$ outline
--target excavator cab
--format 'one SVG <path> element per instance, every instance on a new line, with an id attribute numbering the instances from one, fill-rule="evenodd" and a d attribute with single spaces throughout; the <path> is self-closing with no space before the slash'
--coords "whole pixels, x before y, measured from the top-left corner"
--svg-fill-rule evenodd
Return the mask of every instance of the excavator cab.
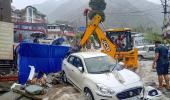
<path id="1" fill-rule="evenodd" d="M 109 29 L 105 31 L 106 36 L 111 42 L 117 46 L 117 52 L 122 51 L 126 52 L 129 51 L 133 50 L 133 46 L 132 42 L 133 44 L 132 40 L 133 42 L 131 35 L 131 30 L 128 28 L 111 28 L 113 29 Z M 118 40 L 119 43 L 117 43 Z"/>

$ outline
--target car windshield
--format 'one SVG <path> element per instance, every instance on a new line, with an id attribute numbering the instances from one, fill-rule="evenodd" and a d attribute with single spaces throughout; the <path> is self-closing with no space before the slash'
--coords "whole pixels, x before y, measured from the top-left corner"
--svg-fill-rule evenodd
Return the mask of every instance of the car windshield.
<path id="1" fill-rule="evenodd" d="M 110 72 L 114 69 L 115 66 L 116 68 L 116 61 L 112 58 L 108 56 L 98 56 L 100 57 L 85 58 L 85 62 L 87 69 L 88 73 L 97 74 L 105 73 Z"/>

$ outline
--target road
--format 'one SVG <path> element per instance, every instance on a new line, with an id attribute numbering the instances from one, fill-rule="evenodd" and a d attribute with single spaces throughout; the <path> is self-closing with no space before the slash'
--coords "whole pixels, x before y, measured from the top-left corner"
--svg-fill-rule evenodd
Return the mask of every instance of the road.
<path id="1" fill-rule="evenodd" d="M 148 60 L 146 61 L 140 61 L 139 63 L 140 67 L 138 71 L 137 72 L 139 76 L 140 74 L 140 78 L 141 77 L 143 81 L 145 86 L 152 86 L 156 88 L 158 86 L 158 82 L 156 70 L 153 70 L 152 67 L 152 61 Z M 161 92 L 163 93 L 163 100 L 170 100 L 170 91 L 168 91 L 165 89 L 164 88 Z"/>

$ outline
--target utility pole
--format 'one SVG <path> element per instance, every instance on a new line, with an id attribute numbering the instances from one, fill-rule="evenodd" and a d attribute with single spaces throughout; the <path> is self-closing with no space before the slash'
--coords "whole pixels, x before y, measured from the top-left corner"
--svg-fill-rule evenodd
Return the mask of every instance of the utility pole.
<path id="1" fill-rule="evenodd" d="M 165 45 L 167 43 L 167 39 L 168 29 L 167 29 L 170 23 L 169 22 L 168 14 L 170 13 L 168 10 L 168 6 L 169 8 L 168 3 L 169 0 L 160 0 L 163 7 L 163 12 L 162 12 L 164 15 L 163 25 L 162 29 L 163 33 L 163 37 L 162 38 Z"/>

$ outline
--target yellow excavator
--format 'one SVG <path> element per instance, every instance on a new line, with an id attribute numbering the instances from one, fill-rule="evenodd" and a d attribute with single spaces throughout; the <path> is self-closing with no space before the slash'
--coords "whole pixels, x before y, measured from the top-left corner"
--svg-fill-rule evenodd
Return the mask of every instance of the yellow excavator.
<path id="1" fill-rule="evenodd" d="M 124 66 L 131 69 L 137 69 L 138 67 L 138 50 L 135 48 L 133 48 L 133 40 L 131 36 L 131 30 L 127 28 L 117 28 L 109 29 L 105 31 L 102 30 L 99 25 L 100 25 L 102 19 L 100 15 L 96 14 L 93 18 L 88 24 L 85 33 L 83 35 L 81 40 L 80 41 L 80 46 L 83 47 L 92 34 L 96 33 L 103 50 L 102 51 L 102 52 L 107 54 L 115 59 L 121 60 L 126 65 Z M 124 46 L 123 50 L 119 50 L 117 44 L 115 42 L 115 38 L 120 36 L 123 36 Z"/>

